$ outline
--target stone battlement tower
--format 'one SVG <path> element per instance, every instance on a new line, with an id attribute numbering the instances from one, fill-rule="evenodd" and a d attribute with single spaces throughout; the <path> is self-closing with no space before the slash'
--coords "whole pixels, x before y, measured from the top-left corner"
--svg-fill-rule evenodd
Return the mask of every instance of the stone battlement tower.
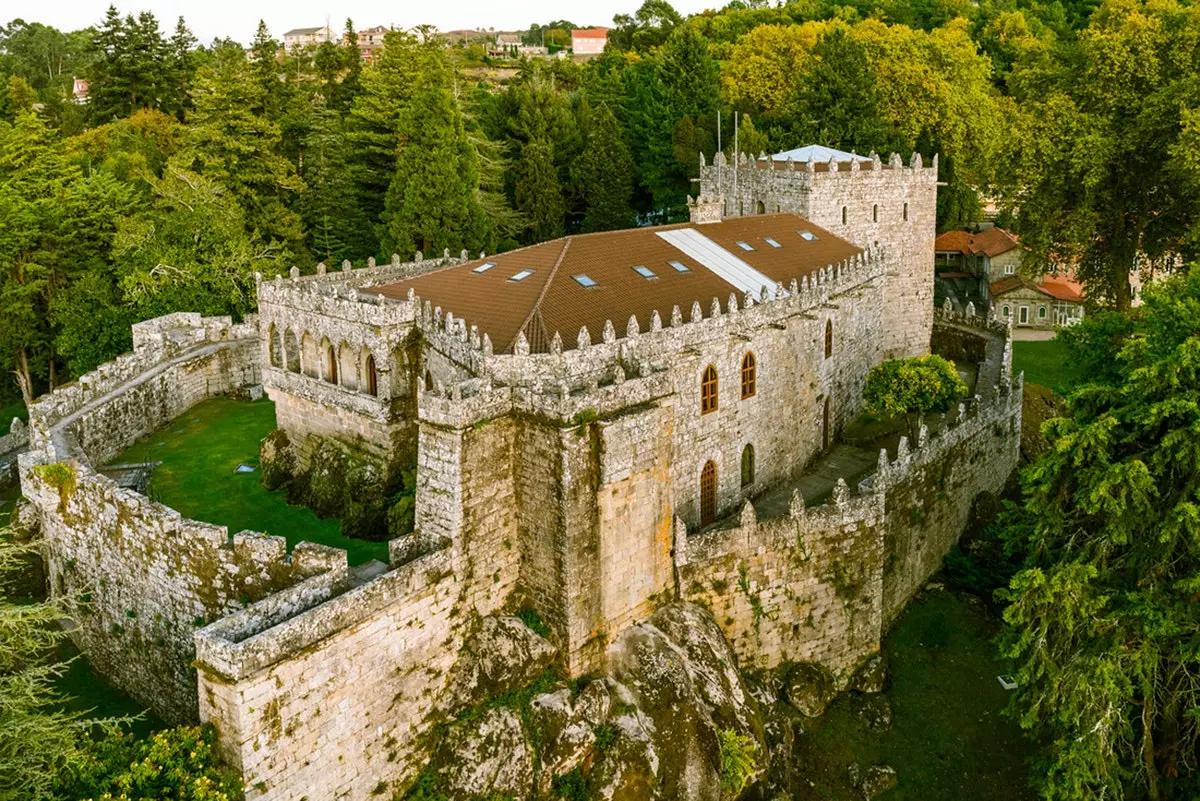
<path id="1" fill-rule="evenodd" d="M 711 165 L 700 155 L 700 197 L 723 201 L 724 218 L 791 211 L 859 245 L 881 246 L 889 255 L 890 268 L 883 279 L 888 312 L 884 324 L 883 356 L 892 359 L 928 353 L 932 323 L 934 240 L 936 233 L 937 156 L 927 168 L 919 153 L 913 153 L 907 167 L 897 153 L 884 162 L 876 153 L 864 156 L 813 145 L 756 159 L 741 156 L 733 165 L 719 152 Z"/>

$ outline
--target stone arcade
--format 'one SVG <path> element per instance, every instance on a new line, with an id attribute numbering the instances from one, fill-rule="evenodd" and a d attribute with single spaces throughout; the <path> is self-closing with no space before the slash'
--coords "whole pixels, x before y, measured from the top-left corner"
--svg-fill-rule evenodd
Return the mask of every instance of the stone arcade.
<path id="1" fill-rule="evenodd" d="M 20 459 L 27 516 L 40 524 L 54 594 L 75 607 L 75 636 L 105 674 L 172 721 L 198 717 L 217 724 L 223 754 L 244 773 L 250 799 L 364 799 L 410 778 L 426 756 L 423 743 L 472 619 L 523 603 L 538 609 L 571 675 L 603 672 L 611 642 L 666 601 L 691 598 L 709 607 L 745 667 L 772 667 L 786 660 L 819 661 L 842 683 L 878 649 L 884 628 L 957 540 L 978 493 L 998 490 L 1017 461 L 1021 383 L 1011 381 L 1006 327 L 931 308 L 936 166 L 835 153 L 823 164 L 765 160 L 705 166 L 689 224 L 569 237 L 489 258 L 443 258 L 273 278 L 258 286 L 259 316 L 241 324 L 180 314 L 137 325 L 134 352 L 39 400 L 30 411 L 31 451 Z M 391 541 L 386 571 L 351 570 L 342 551 L 303 544 L 287 554 L 282 539 L 194 522 L 112 482 L 95 471 L 123 447 L 209 395 L 256 391 L 262 385 L 303 462 L 318 443 L 334 442 L 388 466 L 417 464 L 416 531 Z M 978 366 L 979 395 L 878 462 L 876 471 L 852 488 L 839 479 L 826 503 L 810 508 L 794 485 L 860 412 L 862 385 L 870 368 L 884 359 L 928 352 L 932 338 Z"/>

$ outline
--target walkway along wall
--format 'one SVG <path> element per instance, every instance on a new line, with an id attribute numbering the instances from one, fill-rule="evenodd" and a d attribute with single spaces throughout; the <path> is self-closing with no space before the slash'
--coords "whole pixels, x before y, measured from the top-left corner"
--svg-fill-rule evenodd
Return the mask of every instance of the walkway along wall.
<path id="1" fill-rule="evenodd" d="M 985 404 L 977 398 L 954 413 L 938 436 L 930 436 L 924 425 L 917 448 L 911 451 L 904 437 L 893 460 L 882 450 L 878 471 L 859 485 L 857 494 L 840 481 L 829 504 L 808 510 L 797 491 L 786 514 L 759 521 L 754 506 L 747 501 L 737 522 L 691 536 L 678 519 L 675 528 L 675 559 L 680 597 L 708 606 L 746 667 L 771 668 L 787 661 L 821 662 L 844 682 L 863 659 L 878 650 L 884 629 L 940 564 L 963 530 L 975 497 L 982 492 L 1000 492 L 1018 458 L 1022 391 L 1020 378 L 993 391 Z"/>
<path id="2" fill-rule="evenodd" d="M 136 440 L 209 396 L 249 391 L 258 381 L 256 325 L 252 322 L 235 327 L 229 319 L 178 314 L 134 326 L 135 351 L 36 401 L 30 409 L 31 451 L 20 458 L 22 492 L 38 513 L 52 596 L 63 603 L 73 624 L 71 636 L 100 673 L 170 722 L 194 720 L 198 710 L 193 635 L 198 628 L 313 574 L 345 568 L 345 552 L 304 543 L 289 556 L 284 539 L 246 531 L 231 537 L 226 528 L 183 518 L 178 512 L 119 486 L 94 470 Z"/>

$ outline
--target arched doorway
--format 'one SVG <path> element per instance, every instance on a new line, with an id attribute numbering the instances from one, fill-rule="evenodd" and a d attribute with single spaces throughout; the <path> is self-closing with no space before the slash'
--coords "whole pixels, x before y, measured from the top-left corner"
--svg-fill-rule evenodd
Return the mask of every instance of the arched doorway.
<path id="1" fill-rule="evenodd" d="M 758 215 L 762 215 L 766 213 L 766 208 L 764 202 L 760 200 L 761 201 L 757 201 L 755 208 L 755 213 Z"/>

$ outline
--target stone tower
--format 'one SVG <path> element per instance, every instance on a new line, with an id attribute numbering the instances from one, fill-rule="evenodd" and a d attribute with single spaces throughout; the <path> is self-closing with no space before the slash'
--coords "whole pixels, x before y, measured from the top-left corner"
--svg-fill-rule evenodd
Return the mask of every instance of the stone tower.
<path id="1" fill-rule="evenodd" d="M 700 155 L 700 197 L 724 200 L 724 216 L 731 217 L 787 211 L 794 212 L 862 247 L 882 245 L 889 265 L 884 279 L 888 311 L 884 319 L 883 357 L 898 358 L 928 353 L 932 324 L 934 241 L 936 233 L 937 156 L 926 168 L 919 153 L 913 153 L 907 167 L 896 153 L 885 162 L 877 155 L 861 156 L 818 146 L 810 146 L 754 160 L 742 156 L 737 164 L 730 164 L 720 152 L 710 166 Z"/>

